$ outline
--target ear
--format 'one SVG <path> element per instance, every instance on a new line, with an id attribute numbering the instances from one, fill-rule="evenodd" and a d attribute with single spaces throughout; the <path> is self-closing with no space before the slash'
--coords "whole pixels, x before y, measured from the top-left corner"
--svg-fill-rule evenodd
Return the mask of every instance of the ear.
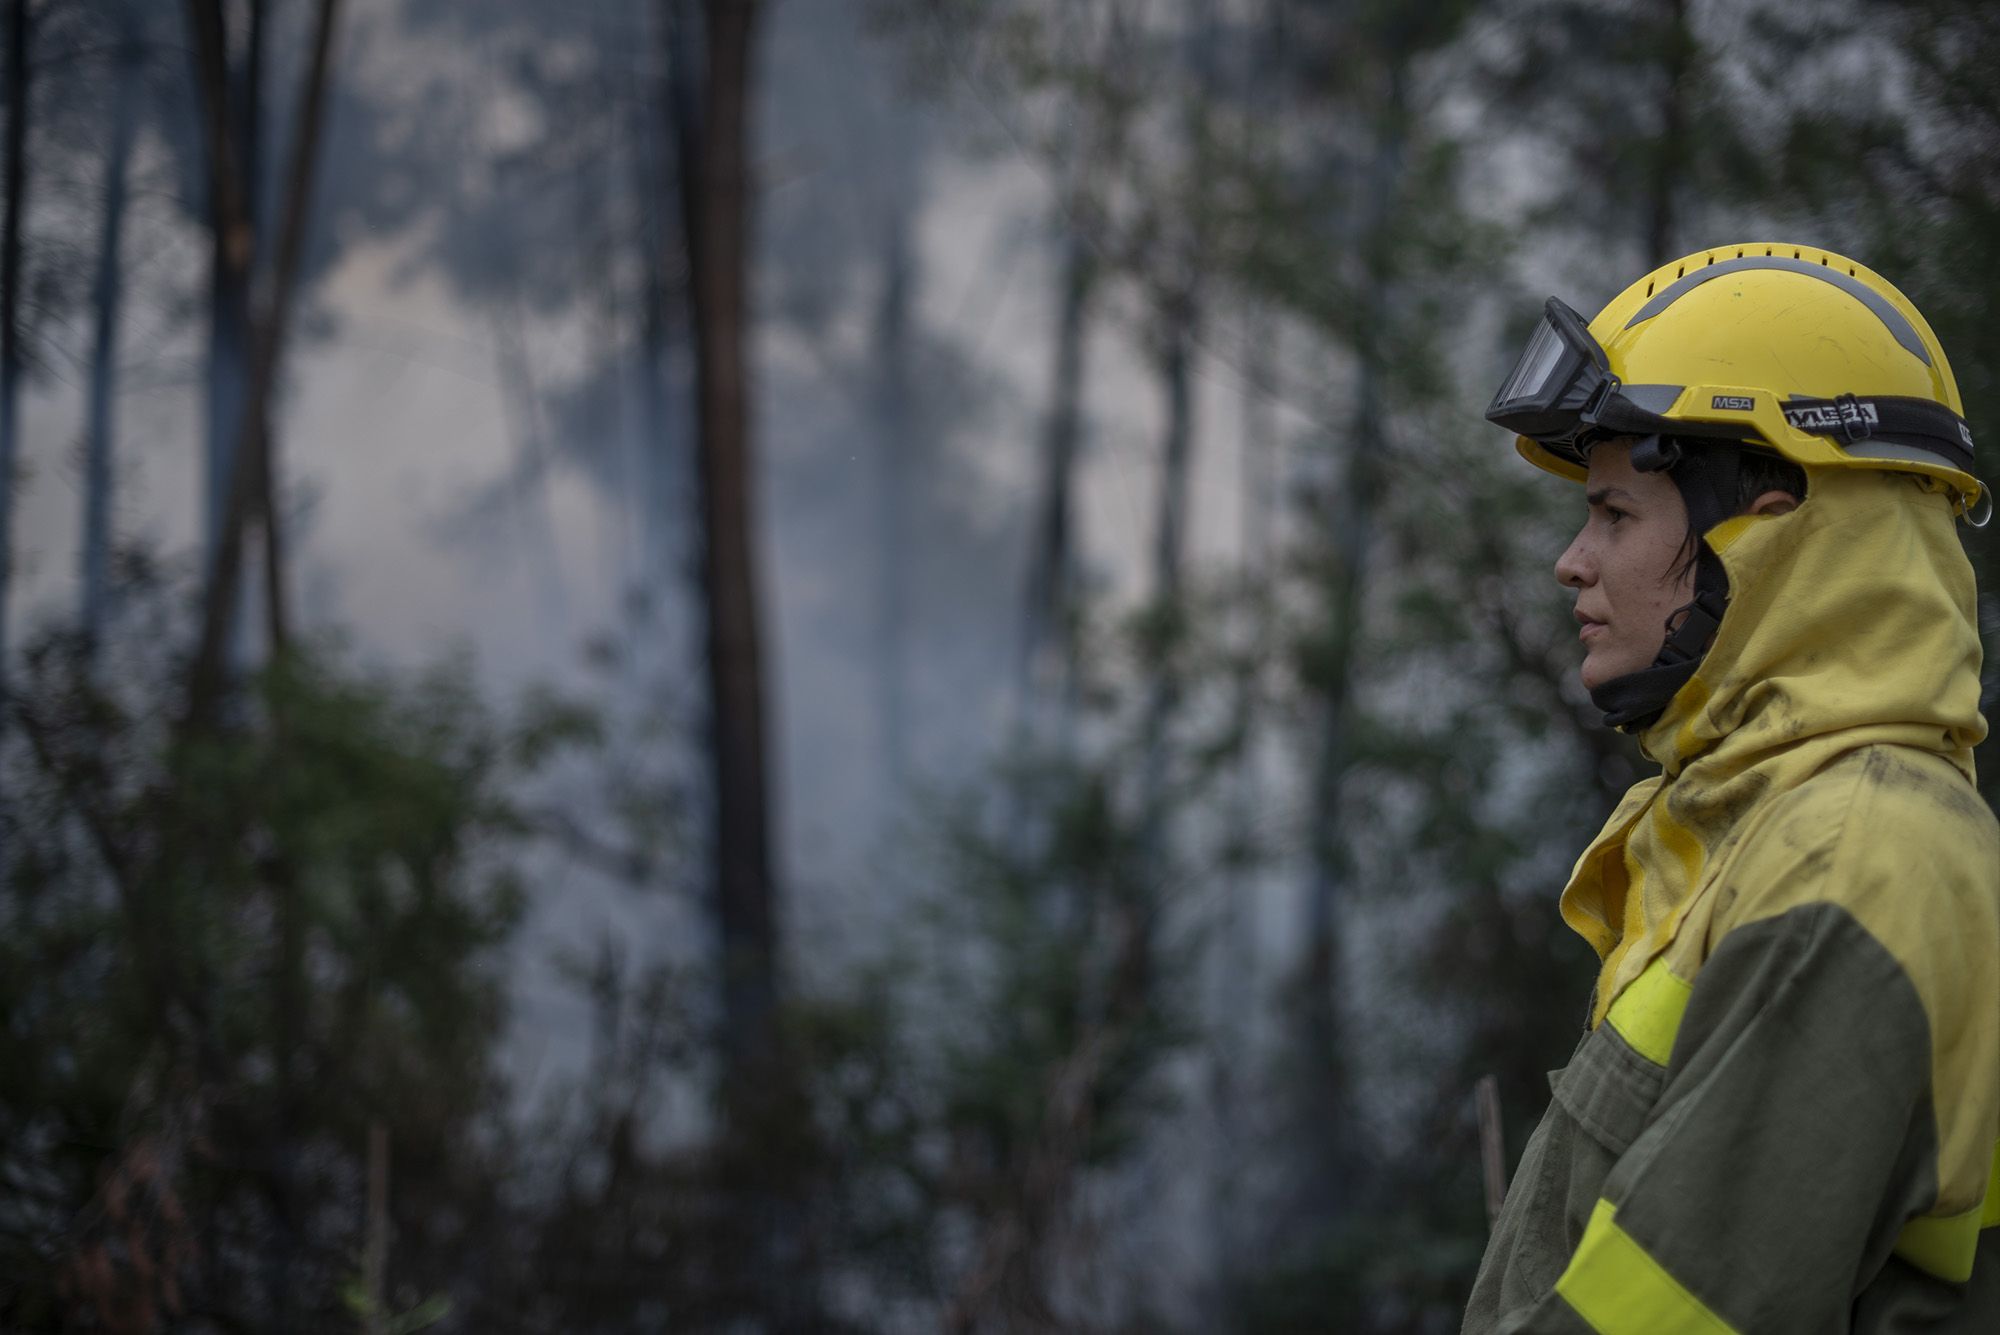
<path id="1" fill-rule="evenodd" d="M 1780 489 L 1772 489 L 1761 494 L 1751 503 L 1746 514 L 1775 516 L 1787 514 L 1796 509 L 1800 500 L 1791 493 Z"/>

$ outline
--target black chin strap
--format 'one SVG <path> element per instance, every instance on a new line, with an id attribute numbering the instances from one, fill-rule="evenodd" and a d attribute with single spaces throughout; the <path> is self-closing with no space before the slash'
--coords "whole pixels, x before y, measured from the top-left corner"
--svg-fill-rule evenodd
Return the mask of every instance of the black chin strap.
<path id="1" fill-rule="evenodd" d="M 1603 712 L 1605 725 L 1629 731 L 1643 730 L 1658 719 L 1672 698 L 1695 673 L 1730 603 L 1727 575 L 1719 557 L 1698 537 L 1694 598 L 1668 616 L 1664 645 L 1650 666 L 1601 684 L 1590 692 L 1593 704 Z M 1633 445 L 1630 460 L 1639 471 L 1667 471 L 1682 495 L 1693 531 L 1700 535 L 1734 513 L 1740 468 L 1739 447 L 1731 445 L 1684 451 L 1679 442 L 1655 435 Z"/>
<path id="2" fill-rule="evenodd" d="M 1658 719 L 1671 699 L 1696 672 L 1706 648 L 1727 609 L 1727 596 L 1701 591 L 1694 600 L 1676 611 L 1667 623 L 1672 630 L 1653 665 L 1603 683 L 1589 692 L 1594 705 L 1603 712 L 1606 726 L 1630 730 L 1642 730 Z M 1705 554 L 1705 560 L 1714 560 L 1712 554 Z"/>

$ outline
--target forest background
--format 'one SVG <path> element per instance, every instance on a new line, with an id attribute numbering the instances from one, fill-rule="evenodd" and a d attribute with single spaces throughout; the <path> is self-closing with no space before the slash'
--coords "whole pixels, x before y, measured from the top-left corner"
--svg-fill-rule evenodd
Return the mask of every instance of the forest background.
<path id="1" fill-rule="evenodd" d="M 1909 292 L 1951 352 L 1975 433 L 2000 424 L 2000 9 L 1968 0 L 569 0 L 3 0 L 0 56 L 0 1325 L 18 1331 L 1453 1331 L 1488 1225 L 1482 1125 L 1511 1166 L 1581 1021 L 1592 961 L 1553 911 L 1570 860 L 1641 766 L 1580 693 L 1567 597 L 1550 572 L 1582 502 L 1521 462 L 1479 412 L 1550 292 L 1590 311 L 1645 269 L 1704 245 L 1783 241 L 1853 254 Z M 2000 541 L 1968 530 L 1989 664 L 2000 662 Z M 1980 750 L 1986 798 L 2000 798 L 2000 751 Z"/>

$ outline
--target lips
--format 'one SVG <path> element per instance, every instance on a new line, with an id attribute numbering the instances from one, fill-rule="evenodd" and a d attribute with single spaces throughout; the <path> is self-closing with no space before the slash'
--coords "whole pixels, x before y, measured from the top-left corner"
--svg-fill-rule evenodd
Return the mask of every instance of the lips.
<path id="1" fill-rule="evenodd" d="M 1596 632 L 1604 629 L 1607 623 L 1588 616 L 1577 609 L 1572 613 L 1580 625 L 1579 638 L 1586 641 Z"/>

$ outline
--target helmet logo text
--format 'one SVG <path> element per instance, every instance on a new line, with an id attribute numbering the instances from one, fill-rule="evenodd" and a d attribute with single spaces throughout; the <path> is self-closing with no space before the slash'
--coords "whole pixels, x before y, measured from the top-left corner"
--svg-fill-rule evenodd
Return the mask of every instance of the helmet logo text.
<path id="1" fill-rule="evenodd" d="M 1818 404 L 1799 407 L 1785 407 L 1783 411 L 1787 422 L 1795 428 L 1811 432 L 1827 433 L 1860 426 L 1872 428 L 1878 424 L 1879 417 L 1874 404 L 1848 399 L 1836 404 Z"/>

